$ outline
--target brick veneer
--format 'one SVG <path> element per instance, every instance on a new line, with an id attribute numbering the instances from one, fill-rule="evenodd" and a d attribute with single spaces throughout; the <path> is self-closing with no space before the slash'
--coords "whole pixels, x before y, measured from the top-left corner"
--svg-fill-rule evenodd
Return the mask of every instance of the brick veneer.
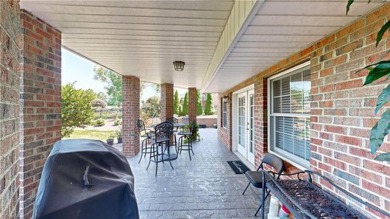
<path id="1" fill-rule="evenodd" d="M 320 172 L 333 179 L 341 186 L 365 200 L 374 204 L 390 212 L 390 165 L 382 162 L 373 161 L 374 156 L 369 153 L 369 131 L 378 117 L 374 115 L 375 100 L 380 91 L 384 87 L 384 83 L 373 86 L 361 87 L 367 71 L 356 71 L 365 65 L 378 61 L 386 55 L 385 51 L 390 49 L 390 42 L 388 32 L 379 46 L 375 48 L 375 37 L 380 28 L 387 20 L 390 13 L 390 3 L 387 3 L 380 8 L 303 50 L 281 61 L 255 76 L 219 95 L 220 101 L 223 96 L 228 95 L 230 105 L 233 92 L 251 84 L 255 84 L 255 128 L 255 162 L 258 166 L 264 152 L 268 151 L 267 140 L 267 78 L 306 61 L 311 61 L 312 102 L 311 107 L 311 168 Z M 220 117 L 218 121 L 218 137 L 228 148 L 232 148 L 231 106 L 228 106 L 228 129 L 220 127 Z M 369 209 L 365 209 L 370 218 L 376 217 L 383 218 L 384 216 Z M 386 142 L 381 149 L 385 151 L 390 151 L 390 143 Z M 287 163 L 290 172 L 296 168 Z M 328 186 L 324 181 L 317 182 L 325 187 Z"/>
<path id="2" fill-rule="evenodd" d="M 312 85 L 311 92 L 312 96 L 311 109 L 311 167 L 329 177 L 337 180 L 339 185 L 383 209 L 390 211 L 390 165 L 382 162 L 373 161 L 374 156 L 369 153 L 369 131 L 378 118 L 374 113 L 375 100 L 385 84 L 379 84 L 372 86 L 362 87 L 367 71 L 359 71 L 363 66 L 378 61 L 386 55 L 386 50 L 390 50 L 390 40 L 386 38 L 390 35 L 384 36 L 385 40 L 375 47 L 375 41 L 376 35 L 382 25 L 388 20 L 390 12 L 390 2 L 379 9 L 363 17 L 352 24 L 331 35 L 317 43 L 311 58 L 311 77 Z M 387 152 L 390 148 L 387 142 L 381 149 Z"/>
<path id="3" fill-rule="evenodd" d="M 20 14 L 22 31 L 22 51 L 23 61 L 21 64 L 21 70 L 22 78 L 20 88 L 20 103 L 22 108 L 20 112 L 21 126 L 20 161 L 20 167 L 21 171 L 20 178 L 20 217 L 31 218 L 33 204 L 35 200 L 36 193 L 44 163 L 51 150 L 53 143 L 61 139 L 61 32 L 46 23 L 25 10 L 21 10 Z"/>
<path id="4" fill-rule="evenodd" d="M 122 126 L 123 146 L 123 153 L 127 156 L 132 156 L 137 154 L 140 150 L 140 138 L 138 130 L 136 125 L 136 121 L 140 118 L 140 78 L 133 76 L 122 76 L 122 90 L 123 96 L 122 109 L 123 119 L 122 117 L 123 122 Z"/>
<path id="5" fill-rule="evenodd" d="M 218 105 L 218 117 L 217 121 L 218 133 L 218 139 L 230 150 L 232 150 L 232 107 L 232 101 L 232 97 L 231 93 L 224 93 L 222 94 L 218 94 L 218 98 L 220 101 Z M 227 113 L 227 127 L 222 127 L 222 98 L 228 94 Z"/>
<path id="6" fill-rule="evenodd" d="M 19 108 L 19 86 L 20 80 L 19 63 L 21 59 L 19 51 L 18 39 L 20 34 L 19 23 L 19 0 L 0 1 L 0 91 L 0 218 L 17 218 L 19 207 L 19 174 L 18 176 L 19 168 Z"/>
<path id="7" fill-rule="evenodd" d="M 162 121 L 166 121 L 167 118 L 173 117 L 173 102 L 174 92 L 174 88 L 173 84 L 163 83 L 165 84 L 161 84 L 161 90 L 160 109 L 161 107 L 160 120 Z"/>
<path id="8" fill-rule="evenodd" d="M 197 105 L 196 101 L 197 93 L 197 89 L 195 88 L 188 88 L 188 114 L 189 122 L 196 121 L 197 115 Z"/>

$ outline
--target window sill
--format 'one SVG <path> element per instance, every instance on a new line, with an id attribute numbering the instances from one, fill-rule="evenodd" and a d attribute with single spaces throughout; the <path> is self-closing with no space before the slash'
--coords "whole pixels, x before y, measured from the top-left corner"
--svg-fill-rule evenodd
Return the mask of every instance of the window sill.
<path id="1" fill-rule="evenodd" d="M 292 160 L 281 154 L 274 151 L 269 150 L 268 153 L 270 153 L 278 157 L 295 167 L 301 170 L 309 170 L 310 168 L 310 163 L 308 160 L 308 165 L 305 165 L 299 164 L 296 162 Z"/>

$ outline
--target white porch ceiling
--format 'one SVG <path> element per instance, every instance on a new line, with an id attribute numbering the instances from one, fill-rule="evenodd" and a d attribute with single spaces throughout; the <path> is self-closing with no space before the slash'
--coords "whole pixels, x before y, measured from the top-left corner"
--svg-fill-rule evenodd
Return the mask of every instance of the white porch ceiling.
<path id="1" fill-rule="evenodd" d="M 222 92 L 249 78 L 286 57 L 306 47 L 387 1 L 379 0 L 367 4 L 367 0 L 361 0 L 353 4 L 349 15 L 345 17 L 345 7 L 347 0 L 273 0 L 259 1 L 261 5 L 246 29 L 242 31 L 219 67 L 210 77 L 206 73 L 233 6 L 235 0 L 182 0 L 170 1 L 166 0 L 154 1 L 114 0 L 110 1 L 94 0 L 75 1 L 61 0 L 21 0 L 21 8 L 25 9 L 58 29 L 62 32 L 63 46 L 83 56 L 123 75 L 135 75 L 146 81 L 161 83 L 172 83 L 180 87 L 194 87 L 201 88 L 208 92 Z M 186 62 L 184 72 L 174 72 L 172 63 L 175 59 Z"/>
<path id="2" fill-rule="evenodd" d="M 180 87 L 200 87 L 203 78 L 235 1 L 233 0 L 179 0 L 171 1 L 163 0 L 157 1 L 111 0 L 85 0 L 81 1 L 57 0 L 21 0 L 21 7 L 58 29 L 62 32 L 62 45 L 66 48 L 123 75 L 132 75 L 139 76 L 141 80 L 159 83 L 172 83 Z M 186 63 L 184 71 L 180 72 L 174 71 L 172 62 L 178 60 Z"/>

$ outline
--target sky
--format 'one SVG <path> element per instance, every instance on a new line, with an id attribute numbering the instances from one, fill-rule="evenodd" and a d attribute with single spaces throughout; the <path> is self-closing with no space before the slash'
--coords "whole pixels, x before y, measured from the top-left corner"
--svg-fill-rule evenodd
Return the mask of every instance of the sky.
<path id="1" fill-rule="evenodd" d="M 96 93 L 101 92 L 106 93 L 104 87 L 106 85 L 102 82 L 95 80 L 94 77 L 95 74 L 93 70 L 97 64 L 86 59 L 63 48 L 62 49 L 62 75 L 61 73 L 62 81 L 62 85 L 75 82 L 75 87 L 79 89 L 93 89 Z M 152 96 L 156 95 L 154 92 L 153 88 L 146 88 L 143 93 L 141 100 L 145 100 Z"/>
<path id="2" fill-rule="evenodd" d="M 62 47 L 62 85 L 75 82 L 75 87 L 80 89 L 91 89 L 96 92 L 100 92 L 100 91 L 104 92 L 104 83 L 100 82 L 101 81 L 94 80 L 94 74 L 93 69 L 96 64 L 67 50 Z"/>

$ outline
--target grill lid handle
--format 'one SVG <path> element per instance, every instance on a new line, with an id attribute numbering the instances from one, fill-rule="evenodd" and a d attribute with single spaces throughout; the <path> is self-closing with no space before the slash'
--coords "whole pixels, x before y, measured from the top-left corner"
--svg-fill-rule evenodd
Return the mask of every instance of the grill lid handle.
<path id="1" fill-rule="evenodd" d="M 89 181 L 88 177 L 90 166 L 89 164 L 88 164 L 85 169 L 84 172 L 83 177 L 84 187 L 88 188 L 92 187 L 92 185 Z"/>

